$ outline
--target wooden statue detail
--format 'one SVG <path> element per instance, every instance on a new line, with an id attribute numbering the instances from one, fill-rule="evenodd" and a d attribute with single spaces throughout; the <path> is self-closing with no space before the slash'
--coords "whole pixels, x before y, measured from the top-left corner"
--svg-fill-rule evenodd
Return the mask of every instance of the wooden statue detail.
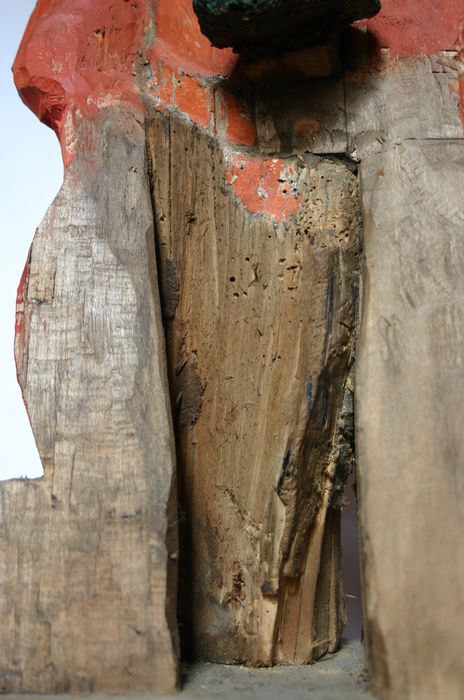
<path id="1" fill-rule="evenodd" d="M 97 12 L 71 0 L 37 3 L 15 65 L 15 79 L 24 101 L 59 134 L 66 169 L 64 186 L 35 237 L 19 298 L 16 349 L 19 377 L 45 469 L 43 480 L 3 484 L 2 604 L 6 638 L 1 645 L 5 687 L 18 692 L 168 690 L 176 685 L 175 566 L 177 558 L 172 486 L 175 467 L 170 419 L 171 404 L 177 441 L 180 509 L 183 513 L 181 559 L 181 620 L 196 656 L 216 661 L 257 663 L 308 662 L 337 647 L 345 618 L 340 576 L 339 495 L 341 480 L 338 428 L 354 346 L 360 239 L 360 215 L 357 179 L 343 162 L 296 151 L 291 158 L 264 155 L 273 147 L 263 140 L 263 125 L 274 118 L 263 94 L 264 116 L 255 119 L 248 78 L 238 78 L 238 90 L 218 77 L 232 72 L 237 61 L 229 50 L 214 50 L 201 35 L 189 2 L 160 3 L 153 17 L 150 3 L 101 3 Z M 22 596 L 11 598 L 12 576 L 24 579 Z M 40 549 L 29 533 L 42 533 Z M 10 552 L 20 551 L 20 569 Z M 97 620 L 111 627 L 102 635 Z M 162 288 L 159 307 L 157 267 Z M 167 349 L 166 371 L 162 319 Z M 156 18 L 156 36 L 149 30 Z"/>
<path id="2" fill-rule="evenodd" d="M 187 513 L 181 539 L 181 617 L 190 630 L 194 656 L 225 663 L 241 662 L 264 665 L 280 662 L 309 662 L 338 647 L 345 616 L 340 570 L 339 497 L 343 482 L 338 425 L 354 351 L 360 243 L 360 215 L 357 179 L 344 164 L 316 157 L 292 158 L 280 163 L 267 193 L 268 200 L 287 188 L 298 208 L 293 216 L 286 218 L 249 212 L 227 182 L 232 171 L 237 178 L 275 167 L 275 162 L 224 153 L 215 139 L 172 116 L 156 115 L 148 131 L 153 177 L 153 198 L 159 250 L 160 275 L 177 446 L 181 506 Z M 231 163 L 240 163 L 241 170 L 231 170 Z"/>
<path id="3" fill-rule="evenodd" d="M 193 655 L 209 660 L 257 664 L 308 662 L 337 648 L 345 615 L 340 576 L 339 515 L 346 466 L 345 425 L 349 408 L 359 283 L 361 210 L 356 169 L 360 159 L 366 227 L 366 275 L 357 382 L 357 412 L 367 644 L 375 690 L 388 699 L 460 698 L 463 593 L 458 523 L 462 510 L 459 431 L 461 250 L 462 66 L 455 29 L 464 18 L 454 9 L 427 23 L 405 2 L 408 52 L 431 56 L 408 58 L 397 36 L 397 10 L 387 7 L 370 26 L 381 46 L 390 46 L 396 58 L 382 52 L 375 63 L 351 64 L 341 80 L 336 44 L 244 65 L 230 49 L 215 49 L 201 33 L 189 0 L 121 1 L 39 0 L 15 62 L 15 80 L 23 100 L 59 135 L 66 170 L 63 187 L 36 234 L 18 293 L 16 351 L 19 378 L 44 466 L 44 479 L 0 484 L 0 687 L 6 692 L 165 692 L 177 687 L 176 571 L 179 560 L 181 636 Z M 177 546 L 176 473 L 178 477 L 181 547 Z M 426 264 L 426 252 L 438 261 L 432 271 Z M 417 528 L 403 518 L 414 510 Z M 437 422 L 434 401 L 438 395 L 441 412 Z M 431 560 L 435 576 L 424 575 Z"/>

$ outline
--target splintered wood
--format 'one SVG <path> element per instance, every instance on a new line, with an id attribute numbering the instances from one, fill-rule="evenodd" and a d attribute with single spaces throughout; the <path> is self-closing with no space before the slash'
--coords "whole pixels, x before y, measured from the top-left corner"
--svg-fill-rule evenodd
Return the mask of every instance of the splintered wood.
<path id="1" fill-rule="evenodd" d="M 202 130 L 173 116 L 156 115 L 149 130 L 153 198 L 172 401 L 176 433 L 181 505 L 188 525 L 182 531 L 181 562 L 181 619 L 191 634 L 194 655 L 208 660 L 268 665 L 277 662 L 310 662 L 337 647 L 344 622 L 344 607 L 340 575 L 339 498 L 344 472 L 339 424 L 354 347 L 360 242 L 360 214 L 357 179 L 342 162 L 309 156 L 285 162 L 295 174 L 290 184 L 301 203 L 294 217 L 277 223 L 266 214 L 251 215 L 226 183 L 228 161 L 219 145 Z"/>
<path id="2" fill-rule="evenodd" d="M 176 580 L 175 560 L 177 553 L 174 446 L 165 366 L 163 330 L 158 298 L 152 213 L 147 178 L 144 130 L 131 115 L 119 109 L 106 111 L 93 123 L 85 122 L 79 130 L 76 159 L 67 170 L 63 187 L 35 235 L 19 298 L 16 349 L 19 378 L 44 467 L 44 478 L 36 481 L 17 480 L 0 484 L 0 692 L 22 693 L 172 691 L 177 685 Z"/>

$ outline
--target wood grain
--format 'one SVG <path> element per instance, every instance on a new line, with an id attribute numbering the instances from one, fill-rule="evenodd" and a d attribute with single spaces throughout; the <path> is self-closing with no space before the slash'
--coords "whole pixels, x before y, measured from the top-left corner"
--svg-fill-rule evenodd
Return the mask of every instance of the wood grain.
<path id="1" fill-rule="evenodd" d="M 80 126 L 74 163 L 66 170 L 64 185 L 36 233 L 18 301 L 16 352 L 19 378 L 44 468 L 44 478 L 33 481 L 17 480 L 0 484 L 0 675 L 2 692 L 111 692 L 171 692 L 177 685 L 176 580 L 177 539 L 174 448 L 166 370 L 164 338 L 159 305 L 151 204 L 148 187 L 144 129 L 131 114 L 117 108 L 103 111 L 97 119 Z"/>
<path id="2" fill-rule="evenodd" d="M 226 181 L 227 162 L 235 154 L 226 152 L 202 130 L 168 114 L 155 116 L 149 132 L 153 193 L 172 399 L 175 414 L 181 502 L 186 517 L 181 551 L 182 611 L 184 637 L 191 633 L 194 656 L 215 661 L 267 665 L 277 662 L 308 662 L 337 647 L 344 620 L 344 605 L 341 591 L 338 513 L 331 506 L 340 486 L 338 425 L 349 368 L 353 359 L 360 242 L 360 215 L 357 178 L 340 162 L 310 156 L 284 161 L 294 174 L 292 182 L 301 203 L 296 215 L 277 224 L 270 215 L 248 213 Z"/>
<path id="3" fill-rule="evenodd" d="M 399 61 L 389 57 L 388 51 L 381 51 L 379 69 L 367 71 L 365 67 L 347 72 L 345 78 L 346 111 L 349 151 L 355 151 L 361 159 L 371 153 L 379 150 L 384 143 L 398 143 L 410 139 L 437 139 L 462 138 L 463 128 L 459 107 L 459 82 L 462 72 L 462 64 L 457 51 L 443 51 L 433 56 L 413 57 Z"/>
<path id="4" fill-rule="evenodd" d="M 464 494 L 462 421 L 464 389 L 463 356 L 464 318 L 463 310 L 464 216 L 462 197 L 464 190 L 464 140 L 405 140 L 364 158 L 361 168 L 365 223 L 365 262 L 362 325 L 356 378 L 357 458 L 362 534 L 362 553 L 365 587 L 365 626 L 368 656 L 374 692 L 391 700 L 460 700 L 464 686 L 464 549 L 462 531 Z"/>
<path id="5" fill-rule="evenodd" d="M 291 84 L 288 79 L 274 82 L 269 88 L 259 84 L 256 97 L 256 120 L 259 150 L 264 153 L 274 152 L 298 155 L 303 153 L 328 154 L 344 154 L 347 149 L 347 135 L 344 85 L 343 80 L 328 77 L 321 80 L 308 80 Z"/>

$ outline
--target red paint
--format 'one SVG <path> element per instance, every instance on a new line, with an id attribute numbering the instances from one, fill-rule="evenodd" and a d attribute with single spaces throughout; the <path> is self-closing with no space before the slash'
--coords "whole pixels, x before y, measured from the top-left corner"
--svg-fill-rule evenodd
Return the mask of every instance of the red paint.
<path id="1" fill-rule="evenodd" d="M 253 118 L 246 103 L 230 93 L 225 93 L 226 111 L 225 117 L 227 126 L 226 135 L 227 142 L 239 145 L 251 146 L 256 142 L 257 136 L 256 130 Z"/>
<path id="2" fill-rule="evenodd" d="M 301 195 L 295 185 L 297 174 L 293 166 L 278 158 L 264 159 L 258 156 L 251 156 L 234 152 L 226 157 L 226 181 L 231 184 L 237 196 L 250 213 L 266 213 L 272 215 L 277 222 L 294 215 L 298 211 L 301 201 Z"/>
<path id="3" fill-rule="evenodd" d="M 76 128 L 82 120 L 92 119 L 100 109 L 122 101 L 143 116 L 143 94 L 151 95 L 158 109 L 175 108 L 229 143 L 249 147 L 253 146 L 256 140 L 254 121 L 245 104 L 231 93 L 226 85 L 214 82 L 214 78 L 230 76 L 237 67 L 238 57 L 230 49 L 216 50 L 201 33 L 190 0 L 39 0 L 26 30 L 14 67 L 15 81 L 23 99 L 43 122 L 54 128 L 60 139 L 65 165 L 69 164 L 74 154 Z M 383 9 L 377 17 L 365 23 L 381 46 L 388 47 L 393 55 L 401 57 L 463 47 L 464 0 L 383 0 Z M 236 193 L 250 211 L 266 211 L 279 219 L 298 210 L 298 200 L 274 185 L 276 162 L 246 156 L 246 167 L 231 178 Z M 461 111 L 464 116 L 462 80 L 460 86 Z M 268 192 L 265 198 L 257 192 Z"/>
<path id="4" fill-rule="evenodd" d="M 206 78 L 230 75 L 239 59 L 232 51 L 215 49 L 201 33 L 190 0 L 97 0 L 39 0 L 27 28 L 14 65 L 15 82 L 23 100 L 42 121 L 55 130 L 60 139 L 65 166 L 72 160 L 73 133 L 82 119 L 91 119 L 101 107 L 120 101 L 131 104 L 138 110 L 142 109 L 141 92 L 145 89 L 158 99 L 160 108 L 171 106 L 188 115 L 192 120 L 206 128 L 213 127 L 215 118 L 211 113 L 214 97 L 212 88 L 204 82 Z M 231 141 L 248 145 L 254 142 L 253 124 L 240 104 L 235 109 L 232 97 L 228 112 L 231 126 L 229 130 Z M 145 84 L 138 84 L 138 76 L 145 80 Z"/>
<path id="5" fill-rule="evenodd" d="M 146 91 L 156 98 L 159 109 L 171 107 L 179 110 L 201 126 L 221 135 L 232 144 L 251 146 L 256 142 L 256 133 L 252 117 L 245 104 L 222 87 L 213 87 L 208 78 L 229 76 L 236 66 L 239 57 L 228 49 L 215 49 L 201 33 L 190 0 L 108 0 L 39 0 L 25 33 L 14 67 L 15 81 L 22 98 L 41 120 L 55 130 L 60 139 L 65 166 L 71 162 L 74 152 L 76 128 L 83 119 L 92 119 L 101 108 L 119 102 L 129 103 L 137 110 L 142 111 L 142 92 Z M 222 126 L 217 124 L 214 112 L 215 91 L 223 108 Z"/>
<path id="6" fill-rule="evenodd" d="M 193 10 L 192 0 L 155 0 L 156 26 L 156 37 L 152 51 L 152 59 L 156 60 L 160 59 L 172 66 L 180 67 L 191 75 L 200 75 L 209 77 L 222 75 L 227 76 L 232 72 L 238 60 L 238 56 L 230 49 L 217 49 L 212 46 L 207 38 L 201 34 L 197 18 Z"/>
<path id="7" fill-rule="evenodd" d="M 229 49 L 217 49 L 212 46 L 207 38 L 202 35 L 190 0 L 155 0 L 156 26 L 156 37 L 151 50 L 150 58 L 151 66 L 156 78 L 152 91 L 162 105 L 177 108 L 197 123 L 222 135 L 231 143 L 249 146 L 256 142 L 256 132 L 252 118 L 244 104 L 223 87 L 217 87 L 215 91 L 224 97 L 218 101 L 227 103 L 224 115 L 214 115 L 214 89 L 208 82 L 209 78 L 229 77 L 238 63 L 238 56 Z M 225 121 L 225 129 L 215 130 L 214 125 L 216 120 L 220 121 L 222 116 Z"/>
<path id="8" fill-rule="evenodd" d="M 23 100 L 43 122 L 55 130 L 60 140 L 65 165 L 69 165 L 74 155 L 77 129 L 82 120 L 92 120 L 101 109 L 122 102 L 143 118 L 143 98 L 148 95 L 159 110 L 170 108 L 178 110 L 228 143 L 251 148 L 256 140 L 254 121 L 244 102 L 233 95 L 226 85 L 217 83 L 213 78 L 230 77 L 237 67 L 238 58 L 230 49 L 216 50 L 201 33 L 190 0 L 39 0 L 24 34 L 14 66 L 15 82 Z M 360 24 L 367 26 L 379 46 L 390 49 L 392 56 L 405 57 L 464 47 L 464 0 L 382 0 L 382 11 L 376 18 Z M 280 159 L 268 159 L 235 152 L 226 156 L 226 179 L 243 205 L 253 214 L 265 213 L 280 221 L 297 213 L 301 200 L 296 175 L 291 165 Z M 19 285 L 16 310 L 15 353 L 18 374 L 24 372 L 26 331 L 31 317 L 26 317 L 26 300 L 30 269 L 28 260 Z M 464 76 L 459 82 L 459 99 L 462 122 L 464 126 Z M 305 120 L 297 128 L 315 130 L 318 124 Z"/>
<path id="9" fill-rule="evenodd" d="M 390 55 L 399 58 L 404 58 L 421 55 L 432 55 L 440 51 L 456 51 L 461 52 L 464 48 L 464 0 L 382 0 L 382 8 L 379 14 L 371 20 L 360 22 L 356 26 L 367 26 L 378 47 L 389 49 Z M 460 116 L 464 127 L 464 90 L 463 79 L 459 79 L 459 98 Z M 454 84 L 450 82 L 450 89 L 454 90 Z"/>
<path id="10" fill-rule="evenodd" d="M 460 79 L 458 84 L 459 94 L 459 104 L 461 121 L 463 125 L 463 129 L 464 127 L 464 75 Z"/>
<path id="11" fill-rule="evenodd" d="M 116 101 L 129 102 L 136 110 L 141 110 L 141 101 L 134 75 L 144 39 L 144 33 L 150 22 L 145 0 L 39 0 L 29 22 L 14 65 L 15 83 L 24 102 L 48 125 L 55 130 L 60 139 L 65 165 L 72 157 L 65 134 L 66 126 L 71 129 L 80 119 L 91 119 L 99 109 L 103 99 L 106 105 Z"/>
<path id="12" fill-rule="evenodd" d="M 405 57 L 417 55 L 431 55 L 442 50 L 461 50 L 464 46 L 464 0 L 382 0 L 382 8 L 379 14 L 371 20 L 361 22 L 356 25 L 367 26 L 381 48 L 389 48 L 392 55 L 398 57 Z"/>
<path id="13" fill-rule="evenodd" d="M 173 103 L 178 109 L 186 114 L 195 122 L 206 128 L 210 127 L 213 100 L 213 96 L 211 92 L 193 77 L 186 75 L 179 75 L 175 80 L 175 91 Z"/>

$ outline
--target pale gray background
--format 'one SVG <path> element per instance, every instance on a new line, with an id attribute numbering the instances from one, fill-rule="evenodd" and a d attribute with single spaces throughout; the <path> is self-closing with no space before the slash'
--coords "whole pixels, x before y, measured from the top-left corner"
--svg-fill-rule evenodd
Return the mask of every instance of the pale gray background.
<path id="1" fill-rule="evenodd" d="M 0 0 L 0 135 L 1 143 L 0 190 L 1 213 L 0 286 L 0 480 L 23 475 L 31 477 L 41 476 L 42 470 L 16 378 L 13 351 L 16 291 L 35 230 L 59 189 L 62 179 L 62 167 L 60 150 L 55 134 L 41 123 L 22 103 L 14 86 L 10 69 L 27 22 L 36 0 Z"/>

